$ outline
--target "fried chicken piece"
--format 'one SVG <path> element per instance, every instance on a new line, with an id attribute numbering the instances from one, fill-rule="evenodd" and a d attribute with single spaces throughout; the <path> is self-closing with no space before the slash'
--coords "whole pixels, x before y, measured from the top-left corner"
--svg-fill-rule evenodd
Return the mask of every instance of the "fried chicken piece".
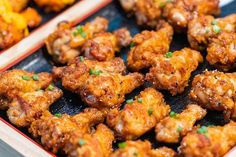
<path id="1" fill-rule="evenodd" d="M 164 101 L 163 95 L 152 88 L 147 88 L 139 94 L 135 99 L 134 101 L 132 100 L 128 100 L 123 110 L 119 111 L 117 110 L 119 109 L 114 109 L 109 112 L 107 116 L 107 123 L 111 128 L 115 130 L 115 132 L 119 138 L 128 140 L 135 139 L 136 139 L 153 128 L 154 128 L 157 123 L 158 122 L 166 116 L 167 116 L 170 110 L 170 107 Z"/>
<path id="2" fill-rule="evenodd" d="M 136 156 L 141 157 L 176 157 L 176 152 L 169 148 L 165 147 L 161 147 L 157 149 L 152 149 L 151 144 L 149 141 L 143 141 L 140 140 L 136 141 L 128 141 L 121 143 L 120 148 L 115 151 L 111 156 L 112 157 L 132 157 Z"/>
<path id="3" fill-rule="evenodd" d="M 20 12 L 24 9 L 25 9 L 29 1 L 30 0 L 9 0 L 11 5 L 14 12 Z"/>
<path id="4" fill-rule="evenodd" d="M 222 71 L 227 71 L 236 67 L 236 63 L 235 65 L 236 59 L 236 33 L 229 33 L 223 32 L 216 38 L 212 39 L 212 40 L 207 49 L 207 54 L 206 58 L 209 63 L 219 69 L 224 70 Z"/>
<path id="5" fill-rule="evenodd" d="M 36 27 L 41 23 L 42 19 L 42 17 L 40 15 L 35 9 L 29 7 L 22 12 L 21 13 L 21 14 L 25 19 L 27 23 L 28 27 L 32 28 Z"/>
<path id="6" fill-rule="evenodd" d="M 8 109 L 7 112 L 8 117 L 11 122 L 19 127 L 24 127 L 29 126 L 32 122 L 40 117 L 44 111 L 48 109 L 50 105 L 59 99 L 62 95 L 62 91 L 56 87 L 50 85 L 52 81 L 52 76 L 47 73 L 39 73 L 38 75 L 21 70 L 14 70 L 8 71 L 1 74 L 0 75 L 0 109 Z"/>
<path id="7" fill-rule="evenodd" d="M 39 7 L 44 8 L 45 11 L 48 12 L 58 12 L 65 8 L 66 7 L 73 4 L 76 1 L 74 0 L 34 0 L 34 1 Z"/>
<path id="8" fill-rule="evenodd" d="M 161 18 L 162 14 L 162 8 L 163 10 L 162 4 L 163 4 L 167 1 L 165 0 L 120 0 L 121 5 L 124 9 L 127 12 L 135 15 L 137 20 L 137 24 L 140 25 L 146 25 L 155 28 L 158 22 Z"/>
<path id="9" fill-rule="evenodd" d="M 65 67 L 59 68 L 54 68 L 53 72 L 55 76 L 62 79 L 62 85 L 67 89 L 78 94 L 82 97 L 82 100 L 90 106 L 101 109 L 108 108 L 106 109 L 117 107 L 124 101 L 124 96 L 143 84 L 144 78 L 142 74 L 136 73 L 131 73 L 127 75 L 123 75 L 125 71 L 125 66 L 123 60 L 120 58 L 116 58 L 113 60 L 104 62 L 100 62 L 86 59 L 81 60 L 80 56 L 72 62 L 72 63 Z"/>
<path id="10" fill-rule="evenodd" d="M 192 83 L 192 88 L 189 95 L 190 99 L 196 102 L 204 108 L 210 109 L 212 110 L 223 111 L 226 119 L 230 118 L 235 119 L 236 117 L 235 97 L 236 95 L 236 73 L 226 73 L 215 71 L 206 71 L 202 74 L 196 75 Z"/>
<path id="11" fill-rule="evenodd" d="M 103 124 L 99 124 L 96 129 L 95 133 L 89 134 L 78 134 L 78 132 L 75 132 L 70 138 L 69 143 L 68 141 L 64 149 L 66 154 L 68 154 L 69 157 L 109 157 L 112 152 L 112 143 L 114 140 L 114 135 L 112 131 L 105 125 Z"/>
<path id="12" fill-rule="evenodd" d="M 188 27 L 188 40 L 192 48 L 196 49 L 197 50 L 202 50 L 206 48 L 211 41 L 211 39 L 216 37 L 222 32 L 226 32 L 230 33 L 235 32 L 236 24 L 236 14 L 232 14 L 223 18 L 218 18 L 216 19 L 212 16 L 203 16 L 203 15 L 196 18 L 195 18 L 189 22 Z"/>
<path id="13" fill-rule="evenodd" d="M 56 31 L 50 35 L 49 36 L 45 41 L 47 47 L 48 53 L 52 56 L 54 61 L 58 63 L 65 64 L 72 60 L 77 56 L 81 54 L 81 48 L 84 43 L 88 40 L 92 38 L 93 38 L 94 35 L 98 33 L 103 32 L 107 29 L 108 25 L 108 21 L 104 18 L 100 17 L 96 17 L 93 21 L 87 23 L 83 26 L 72 27 L 70 23 L 63 22 L 58 24 L 58 27 Z"/>
<path id="14" fill-rule="evenodd" d="M 152 67 L 149 72 L 146 76 L 146 80 L 152 82 L 155 87 L 155 88 L 163 90 L 169 90 L 172 95 L 181 94 L 188 85 L 188 82 L 192 72 L 197 69 L 199 63 L 203 62 L 203 59 L 199 51 L 192 50 L 188 48 L 183 49 L 179 51 L 175 51 L 174 53 L 169 52 L 164 55 L 158 55 L 153 58 L 152 63 Z"/>
<path id="15" fill-rule="evenodd" d="M 186 107 L 186 108 L 182 113 L 178 114 L 174 113 L 176 112 L 171 112 L 174 114 L 170 114 L 170 116 L 163 119 L 158 123 L 155 129 L 156 135 L 156 139 L 159 141 L 169 143 L 178 143 L 182 137 L 192 130 L 194 125 L 197 120 L 201 120 L 206 114 L 206 110 L 203 109 L 199 106 L 195 104 L 191 104 Z"/>
<path id="16" fill-rule="evenodd" d="M 221 157 L 229 151 L 232 147 L 236 145 L 236 123 L 232 121 L 231 122 L 223 126 L 218 126 L 206 127 L 204 126 L 188 134 L 183 139 L 181 143 L 180 150 L 180 151 L 184 156 L 189 157 Z"/>
<path id="17" fill-rule="evenodd" d="M 175 0 L 171 2 L 165 2 L 167 3 L 163 6 L 164 8 L 163 15 L 167 20 L 173 26 L 177 32 L 182 31 L 187 28 L 189 21 L 193 19 L 199 15 L 219 15 L 220 13 L 219 0 Z"/>
<path id="18" fill-rule="evenodd" d="M 32 123 L 29 129 L 29 131 L 33 136 L 34 138 L 39 139 L 42 144 L 46 149 L 51 151 L 54 153 L 56 153 L 60 151 L 64 148 L 66 143 L 69 141 L 72 136 L 74 131 L 75 131 L 82 134 L 89 133 L 91 132 L 91 127 L 99 123 L 103 122 L 104 118 L 104 116 L 99 110 L 92 108 L 87 108 L 81 113 L 71 116 L 66 114 L 60 115 L 52 115 L 49 111 L 45 111 L 40 119 L 37 120 Z"/>
<path id="19" fill-rule="evenodd" d="M 129 45 L 131 40 L 131 36 L 129 31 L 125 28 L 121 28 L 114 32 L 113 34 L 108 32 L 104 32 L 96 34 L 93 38 L 85 42 L 81 50 L 87 58 L 96 60 L 101 61 L 105 61 L 113 59 L 115 56 L 115 52 L 119 52 L 122 47 L 125 47 Z"/>
<path id="20" fill-rule="evenodd" d="M 138 71 L 145 68 L 149 68 L 152 64 L 150 62 L 152 58 L 159 54 L 165 54 L 169 49 L 173 34 L 173 28 L 167 23 L 161 20 L 157 28 L 161 28 L 156 31 L 144 31 L 139 34 L 135 35 L 135 36 L 132 41 L 134 45 L 131 49 L 128 55 L 127 62 L 128 60 L 128 66 L 131 70 L 136 71 Z"/>

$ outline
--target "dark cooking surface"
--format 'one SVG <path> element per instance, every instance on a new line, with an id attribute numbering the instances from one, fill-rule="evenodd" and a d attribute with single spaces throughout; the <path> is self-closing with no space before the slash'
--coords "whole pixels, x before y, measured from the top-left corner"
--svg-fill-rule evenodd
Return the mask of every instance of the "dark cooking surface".
<path id="1" fill-rule="evenodd" d="M 88 21 L 98 16 L 103 16 L 110 20 L 109 32 L 121 27 L 127 27 L 131 31 L 132 35 L 139 33 L 142 29 L 135 24 L 134 18 L 128 18 L 122 10 L 117 1 L 113 1 L 113 2 L 82 23 Z M 79 96 L 74 94 L 60 86 L 60 82 L 56 84 L 64 90 L 64 96 L 57 102 L 50 107 L 50 111 L 53 113 L 60 113 L 75 114 L 81 112 L 86 106 L 81 100 Z M 45 48 L 42 48 L 12 68 L 17 68 L 26 70 L 31 71 L 40 72 L 45 71 L 50 72 L 52 68 L 52 63 L 49 56 L 47 54 Z M 186 88 L 184 93 L 173 97 L 168 92 L 162 91 L 165 97 L 166 102 L 170 104 L 173 111 L 179 112 L 190 102 L 188 98 L 188 94 L 191 86 Z M 208 111 L 207 115 L 204 119 L 199 122 L 199 124 L 204 125 L 222 125 L 225 123 L 223 117 L 221 113 L 213 112 Z M 171 47 L 171 51 L 178 50 L 188 45 L 186 35 L 175 35 Z M 236 0 L 234 2 L 225 7 L 222 8 L 222 12 L 221 16 L 224 16 L 234 12 L 236 12 Z M 208 65 L 205 60 L 192 75 L 189 84 L 191 84 L 192 78 L 197 74 L 206 69 L 212 70 L 213 68 Z M 163 145 L 163 144 L 155 142 L 154 130 L 141 137 L 144 139 L 148 139 L 152 142 L 155 147 Z M 146 87 L 148 86 L 147 82 L 143 87 L 137 89 L 126 97 L 128 99 L 133 97 Z M 121 51 L 120 55 L 125 61 L 127 56 L 128 48 Z M 7 120 L 6 116 L 5 111 L 0 111 L 0 116 Z M 176 149 L 178 145 L 168 145 L 171 147 Z M 28 135 L 26 129 L 20 129 L 25 133 Z M 204 57 L 207 55 L 203 52 Z M 48 16 L 53 16 L 52 14 Z"/>

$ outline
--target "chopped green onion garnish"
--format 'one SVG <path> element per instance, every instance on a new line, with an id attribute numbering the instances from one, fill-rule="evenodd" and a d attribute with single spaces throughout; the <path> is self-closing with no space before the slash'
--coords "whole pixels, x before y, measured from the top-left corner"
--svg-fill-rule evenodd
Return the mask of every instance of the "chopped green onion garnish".
<path id="1" fill-rule="evenodd" d="M 76 28 L 76 29 L 78 33 L 82 33 L 83 31 L 83 27 L 80 25 L 79 24 Z"/>
<path id="2" fill-rule="evenodd" d="M 52 91 L 54 88 L 54 87 L 51 83 L 48 87 L 48 90 Z"/>
<path id="3" fill-rule="evenodd" d="M 214 25 L 213 27 L 213 31 L 217 34 L 221 32 L 221 28 L 217 25 Z"/>
<path id="4" fill-rule="evenodd" d="M 167 52 L 165 55 L 166 58 L 171 58 L 173 55 L 173 53 L 171 52 Z"/>
<path id="5" fill-rule="evenodd" d="M 39 81 L 39 76 L 36 74 L 35 74 L 32 76 L 33 80 L 38 81 Z"/>
<path id="6" fill-rule="evenodd" d="M 88 37 L 87 36 L 85 32 L 82 32 L 80 35 L 84 38 Z"/>
<path id="7" fill-rule="evenodd" d="M 22 76 L 22 79 L 28 81 L 30 80 L 30 77 L 28 76 Z"/>
<path id="8" fill-rule="evenodd" d="M 205 31 L 205 33 L 209 33 L 210 31 L 210 29 L 208 27 Z"/>
<path id="9" fill-rule="evenodd" d="M 217 25 L 218 22 L 215 20 L 214 20 L 210 23 L 213 25 Z"/>
<path id="10" fill-rule="evenodd" d="M 122 143 L 118 143 L 118 147 L 121 148 L 125 148 L 127 144 L 125 143 L 127 142 L 120 142 Z"/>
<path id="11" fill-rule="evenodd" d="M 89 69 L 89 74 L 92 75 L 95 73 L 95 70 L 91 69 Z"/>
<path id="12" fill-rule="evenodd" d="M 97 75 L 97 76 L 101 74 L 102 73 L 104 73 L 100 70 L 97 70 L 89 69 L 89 74 L 92 75 Z"/>
<path id="13" fill-rule="evenodd" d="M 201 128 L 197 129 L 197 133 L 200 134 L 206 134 L 208 131 L 206 126 L 202 126 Z"/>
<path id="14" fill-rule="evenodd" d="M 134 47 L 135 45 L 136 44 L 132 41 L 130 44 L 130 48 Z"/>
<path id="15" fill-rule="evenodd" d="M 61 113 L 57 113 L 55 114 L 54 115 L 54 116 L 59 117 L 63 116 L 62 115 Z"/>
<path id="16" fill-rule="evenodd" d="M 80 146 L 87 144 L 86 143 L 83 139 L 79 139 L 79 142 L 78 142 Z"/>
<path id="17" fill-rule="evenodd" d="M 104 73 L 100 70 L 96 71 L 95 70 L 95 75 L 97 75 L 97 76 L 101 74 L 102 73 Z"/>
<path id="18" fill-rule="evenodd" d="M 142 103 L 142 98 L 139 98 L 137 99 L 138 103 Z"/>
<path id="19" fill-rule="evenodd" d="M 125 102 L 128 104 L 132 104 L 133 103 L 133 99 L 130 99 Z"/>
<path id="20" fill-rule="evenodd" d="M 178 127 L 177 130 L 179 132 L 180 132 L 184 129 L 182 127 Z"/>
<path id="21" fill-rule="evenodd" d="M 173 111 L 171 111 L 169 115 L 171 118 L 177 117 L 175 116 L 178 114 Z"/>
<path id="22" fill-rule="evenodd" d="M 80 56 L 80 61 L 83 62 L 84 61 L 84 57 L 82 56 Z"/>
<path id="23" fill-rule="evenodd" d="M 76 27 L 76 31 L 74 32 L 73 33 L 74 37 L 75 36 L 79 34 L 84 38 L 86 38 L 87 34 L 86 36 L 86 32 L 84 32 L 83 27 L 79 25 L 79 26 Z"/>
<path id="24" fill-rule="evenodd" d="M 165 2 L 161 2 L 159 6 L 160 8 L 164 8 L 166 4 Z"/>
<path id="25" fill-rule="evenodd" d="M 149 116 L 151 116 L 153 113 L 153 109 L 149 108 L 151 109 L 147 109 L 149 110 L 147 111 Z"/>

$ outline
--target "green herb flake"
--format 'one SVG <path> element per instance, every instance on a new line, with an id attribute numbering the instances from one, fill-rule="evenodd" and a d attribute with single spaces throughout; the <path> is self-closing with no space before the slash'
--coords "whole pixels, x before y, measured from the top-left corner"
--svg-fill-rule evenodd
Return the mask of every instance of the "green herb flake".
<path id="1" fill-rule="evenodd" d="M 130 99 L 125 102 L 128 104 L 132 104 L 133 103 L 133 99 Z"/>
<path id="2" fill-rule="evenodd" d="M 133 48 L 135 46 L 135 42 L 132 41 L 130 44 L 130 48 Z"/>
<path id="3" fill-rule="evenodd" d="M 95 70 L 91 69 L 89 69 L 89 74 L 91 75 L 95 74 Z"/>
<path id="4" fill-rule="evenodd" d="M 208 27 L 206 30 L 205 28 L 205 33 L 209 33 L 210 31 L 210 29 Z"/>
<path id="5" fill-rule="evenodd" d="M 159 5 L 160 8 L 164 8 L 166 5 L 166 3 L 165 2 L 161 2 Z"/>
<path id="6" fill-rule="evenodd" d="M 86 144 L 86 143 L 83 139 L 79 139 L 78 143 L 79 143 L 80 146 L 82 146 Z"/>
<path id="7" fill-rule="evenodd" d="M 102 73 L 104 73 L 100 70 L 96 70 L 98 71 L 95 71 L 95 75 L 97 75 L 97 76 L 101 74 Z"/>
<path id="8" fill-rule="evenodd" d="M 213 25 L 217 25 L 218 22 L 215 20 L 214 20 L 210 23 Z"/>
<path id="9" fill-rule="evenodd" d="M 197 133 L 200 134 L 204 134 L 208 133 L 207 127 L 205 126 L 200 127 L 202 128 L 197 129 Z"/>
<path id="10" fill-rule="evenodd" d="M 73 33 L 74 37 L 75 36 L 79 34 L 84 38 L 88 37 L 87 36 L 86 32 L 84 32 L 83 27 L 80 25 L 76 27 L 76 31 L 74 32 Z"/>
<path id="11" fill-rule="evenodd" d="M 83 31 L 80 35 L 84 38 L 88 37 L 86 36 L 88 35 L 84 32 Z"/>
<path id="12" fill-rule="evenodd" d="M 150 117 L 153 113 L 153 109 L 151 107 L 150 110 L 149 108 L 147 112 Z"/>
<path id="13" fill-rule="evenodd" d="M 39 76 L 36 74 L 35 73 L 32 77 L 34 81 L 39 81 Z"/>
<path id="14" fill-rule="evenodd" d="M 52 91 L 55 87 L 51 84 L 48 86 L 48 90 Z"/>
<path id="15" fill-rule="evenodd" d="M 166 58 L 171 58 L 173 55 L 173 53 L 171 52 L 167 52 L 165 55 Z"/>
<path id="16" fill-rule="evenodd" d="M 118 143 L 118 147 L 123 149 L 124 148 L 125 148 L 127 144 L 125 143 L 127 142 L 120 142 L 122 143 Z"/>
<path id="17" fill-rule="evenodd" d="M 22 76 L 22 79 L 26 81 L 29 81 L 30 79 L 30 77 L 25 75 L 26 76 Z"/>
<path id="18" fill-rule="evenodd" d="M 177 116 L 177 115 L 178 114 L 173 111 L 171 111 L 169 115 L 172 119 L 173 118 Z"/>
<path id="19" fill-rule="evenodd" d="M 180 132 L 184 129 L 183 128 L 179 126 L 177 129 L 178 132 Z"/>
<path id="20" fill-rule="evenodd" d="M 80 61 L 83 62 L 84 61 L 84 57 L 82 56 L 80 56 Z"/>
<path id="21" fill-rule="evenodd" d="M 138 103 L 142 103 L 142 98 L 139 98 L 137 99 Z"/>
<path id="22" fill-rule="evenodd" d="M 213 31 L 217 34 L 221 32 L 221 28 L 217 25 L 213 25 Z"/>
<path id="23" fill-rule="evenodd" d="M 102 73 L 104 73 L 100 70 L 89 69 L 89 74 L 92 75 L 97 75 L 97 76 L 101 74 Z"/>
<path id="24" fill-rule="evenodd" d="M 79 24 L 76 28 L 76 30 L 79 34 L 83 32 L 83 27 L 80 25 Z"/>
<path id="25" fill-rule="evenodd" d="M 62 115 L 61 113 L 57 113 L 55 114 L 54 115 L 54 116 L 59 117 L 63 116 Z"/>

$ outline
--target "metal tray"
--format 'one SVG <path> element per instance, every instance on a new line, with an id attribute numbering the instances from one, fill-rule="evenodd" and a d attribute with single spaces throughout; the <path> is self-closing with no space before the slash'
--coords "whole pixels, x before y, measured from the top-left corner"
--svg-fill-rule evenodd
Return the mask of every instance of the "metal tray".
<path id="1" fill-rule="evenodd" d="M 97 16 L 102 16 L 107 18 L 110 22 L 109 31 L 112 31 L 121 27 L 126 27 L 130 30 L 132 35 L 134 35 L 142 31 L 144 29 L 137 26 L 134 18 L 128 18 L 120 6 L 118 1 L 116 0 L 111 3 L 81 23 L 82 24 L 86 22 L 91 20 Z M 50 73 L 52 68 L 53 63 L 49 55 L 48 55 L 45 46 L 33 54 L 26 58 L 16 65 L 9 69 L 22 69 L 30 71 L 41 72 L 45 71 Z M 49 108 L 52 113 L 66 113 L 72 115 L 80 112 L 87 107 L 81 100 L 79 96 L 68 91 L 62 87 L 60 83 L 55 84 L 64 91 L 64 96 L 58 101 Z M 181 95 L 173 96 L 170 95 L 169 92 L 161 91 L 164 95 L 166 102 L 170 104 L 172 110 L 176 112 L 181 112 L 183 109 L 190 101 L 188 98 L 188 94 L 190 90 L 191 86 L 191 82 L 194 76 L 200 73 L 206 69 L 212 70 L 215 68 L 211 67 L 204 59 L 204 63 L 201 64 L 195 72 L 193 72 L 190 80 L 189 85 Z M 221 125 L 225 124 L 222 113 L 217 112 L 213 111 L 208 111 L 207 116 L 202 120 L 197 123 L 203 125 Z M 178 50 L 184 47 L 188 47 L 189 45 L 185 34 L 176 34 L 173 39 L 171 46 L 171 51 Z M 149 139 L 152 143 L 154 147 L 163 146 L 163 145 L 168 146 L 176 150 L 179 145 L 168 145 L 161 143 L 156 142 L 154 137 L 155 137 L 154 131 L 150 131 L 140 138 L 143 139 Z M 236 12 L 236 0 L 230 4 L 222 8 L 221 16 L 225 16 L 232 13 Z M 130 94 L 126 96 L 126 99 L 132 98 L 136 95 L 142 90 L 150 84 L 146 83 L 144 85 Z M 122 50 L 119 56 L 126 60 L 129 48 Z M 0 111 L 0 117 L 1 117 L 8 121 L 5 111 Z M 31 137 L 27 130 L 28 129 L 19 129 L 24 133 L 30 137 Z M 202 53 L 205 59 L 206 54 L 205 52 Z M 47 14 L 45 19 L 47 19 L 47 16 L 52 16 Z M 116 147 L 116 144 L 113 145 Z"/>

